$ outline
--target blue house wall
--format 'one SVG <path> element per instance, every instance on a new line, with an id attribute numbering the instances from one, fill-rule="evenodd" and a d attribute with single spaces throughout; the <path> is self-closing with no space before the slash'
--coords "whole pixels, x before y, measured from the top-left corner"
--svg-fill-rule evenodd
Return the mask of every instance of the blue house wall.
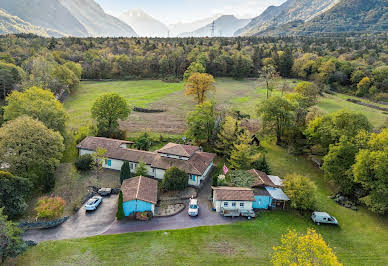
<path id="1" fill-rule="evenodd" d="M 268 209 L 269 207 L 272 203 L 272 198 L 269 196 L 254 196 L 255 198 L 255 202 L 253 202 L 253 206 L 252 204 L 253 209 Z"/>
<path id="2" fill-rule="evenodd" d="M 133 214 L 136 212 L 152 211 L 152 203 L 146 202 L 139 200 L 131 200 L 133 201 L 128 201 L 123 203 L 123 208 L 125 216 L 128 216 Z"/>

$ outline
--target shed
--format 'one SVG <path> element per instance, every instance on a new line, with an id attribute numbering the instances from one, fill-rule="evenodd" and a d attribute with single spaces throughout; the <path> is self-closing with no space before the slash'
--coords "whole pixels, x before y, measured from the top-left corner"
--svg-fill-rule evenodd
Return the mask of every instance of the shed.
<path id="1" fill-rule="evenodd" d="M 255 188 L 253 189 L 255 201 L 252 205 L 253 209 L 269 209 L 272 203 L 272 198 L 268 191 L 264 188 Z"/>
<path id="2" fill-rule="evenodd" d="M 286 204 L 286 202 L 290 200 L 287 196 L 283 191 L 282 189 L 278 188 L 269 187 L 265 187 L 265 188 L 270 195 L 272 199 L 272 203 L 271 206 L 274 207 L 280 207 L 284 209 Z"/>
<path id="3" fill-rule="evenodd" d="M 155 205 L 157 203 L 158 181 L 147 177 L 140 176 L 124 180 L 121 189 L 123 196 L 123 208 L 125 216 L 129 216 L 137 212 L 151 211 L 154 215 Z"/>
<path id="4" fill-rule="evenodd" d="M 249 188 L 239 187 L 211 187 L 214 191 L 213 196 L 213 203 L 216 209 L 216 212 L 221 212 L 222 209 L 232 211 L 236 210 L 241 211 L 249 211 L 253 210 L 252 205 L 255 200 L 253 190 Z"/>

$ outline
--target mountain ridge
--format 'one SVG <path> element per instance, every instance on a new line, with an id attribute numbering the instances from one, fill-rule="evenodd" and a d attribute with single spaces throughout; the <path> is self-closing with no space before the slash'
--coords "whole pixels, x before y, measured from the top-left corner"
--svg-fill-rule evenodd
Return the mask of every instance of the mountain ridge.
<path id="1" fill-rule="evenodd" d="M 120 15 L 119 18 L 121 20 L 132 27 L 136 32 L 139 36 L 146 37 L 167 37 L 169 31 L 170 31 L 168 27 L 164 24 L 158 20 L 144 12 L 143 10 L 139 9 L 132 9 L 128 10 Z"/>

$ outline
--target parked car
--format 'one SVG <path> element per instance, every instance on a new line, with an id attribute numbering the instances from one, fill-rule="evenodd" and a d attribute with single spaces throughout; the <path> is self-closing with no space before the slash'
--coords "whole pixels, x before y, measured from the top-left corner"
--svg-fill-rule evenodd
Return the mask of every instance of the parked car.
<path id="1" fill-rule="evenodd" d="M 197 199 L 190 199 L 189 206 L 188 214 L 191 216 L 198 216 L 199 212 L 199 208 L 198 201 Z"/>
<path id="2" fill-rule="evenodd" d="M 92 211 L 96 210 L 99 205 L 100 205 L 102 201 L 102 197 L 100 196 L 95 196 L 88 200 L 88 201 L 85 206 L 85 210 L 88 211 Z"/>
<path id="3" fill-rule="evenodd" d="M 318 225 L 321 223 L 331 224 L 338 225 L 338 221 L 332 216 L 325 212 L 313 212 L 312 216 L 312 220 Z"/>

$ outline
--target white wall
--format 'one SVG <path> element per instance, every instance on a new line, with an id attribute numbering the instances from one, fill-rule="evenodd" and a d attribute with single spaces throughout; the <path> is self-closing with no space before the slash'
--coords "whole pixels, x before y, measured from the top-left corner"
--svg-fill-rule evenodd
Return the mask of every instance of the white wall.
<path id="1" fill-rule="evenodd" d="M 163 157 L 172 158 L 176 159 L 185 160 L 189 160 L 189 158 L 187 157 L 174 155 L 162 153 L 158 153 Z"/>
<path id="2" fill-rule="evenodd" d="M 216 208 L 216 212 L 220 212 L 223 207 L 226 210 L 252 210 L 252 203 L 254 202 L 248 201 L 219 201 L 213 198 L 213 204 L 214 204 Z M 226 207 L 224 206 L 224 202 L 226 202 L 228 203 L 228 207 Z M 244 203 L 244 207 L 240 207 L 240 203 Z M 232 206 L 233 203 L 235 203 L 235 206 Z"/>

